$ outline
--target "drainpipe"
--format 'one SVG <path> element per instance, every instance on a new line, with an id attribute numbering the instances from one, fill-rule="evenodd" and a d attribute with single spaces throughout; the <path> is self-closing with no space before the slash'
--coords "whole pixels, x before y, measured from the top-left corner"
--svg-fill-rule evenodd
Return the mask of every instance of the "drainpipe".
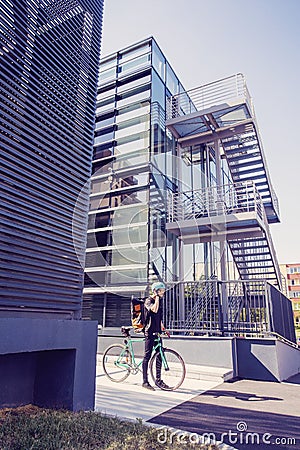
<path id="1" fill-rule="evenodd" d="M 227 272 L 226 244 L 225 246 L 226 238 L 224 234 L 220 241 L 220 262 L 221 274 L 222 288 L 221 290 L 222 294 L 223 316 L 224 322 L 227 322 L 228 316 L 228 301 L 226 291 L 226 286 L 227 276 Z M 215 156 L 216 169 L 216 173 L 217 189 L 220 188 L 220 192 L 222 192 L 221 188 L 223 184 L 221 163 L 220 146 L 220 140 L 216 139 L 214 142 Z M 226 212 L 224 210 L 223 214 Z"/>

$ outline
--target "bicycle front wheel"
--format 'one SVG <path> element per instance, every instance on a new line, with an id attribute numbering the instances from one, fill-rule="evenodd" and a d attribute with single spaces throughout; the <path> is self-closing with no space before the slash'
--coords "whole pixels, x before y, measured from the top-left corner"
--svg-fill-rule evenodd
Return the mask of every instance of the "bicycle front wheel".
<path id="1" fill-rule="evenodd" d="M 164 390 L 168 390 L 172 391 L 178 389 L 182 384 L 185 378 L 186 371 L 185 366 L 183 359 L 176 351 L 169 349 L 165 348 L 163 351 L 164 361 L 162 361 L 161 353 L 154 353 L 150 361 L 149 366 L 151 376 L 155 384 L 159 387 Z M 161 380 L 163 381 L 163 385 L 157 383 L 157 379 L 156 375 L 157 363 L 159 367 L 160 362 L 162 362 L 161 375 Z"/>
<path id="2" fill-rule="evenodd" d="M 131 360 L 131 355 L 127 347 L 121 344 L 113 344 L 106 349 L 103 355 L 102 363 L 104 372 L 109 379 L 114 382 L 121 382 L 125 380 L 129 376 L 130 372 Z"/>

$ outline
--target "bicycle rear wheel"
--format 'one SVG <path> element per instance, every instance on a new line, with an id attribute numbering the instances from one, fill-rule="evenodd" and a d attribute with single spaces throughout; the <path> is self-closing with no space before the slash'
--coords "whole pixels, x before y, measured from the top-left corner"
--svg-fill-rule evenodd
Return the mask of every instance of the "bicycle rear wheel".
<path id="1" fill-rule="evenodd" d="M 130 372 L 131 360 L 131 355 L 127 347 L 121 344 L 113 344 L 106 349 L 103 355 L 102 363 L 104 372 L 109 379 L 114 382 L 121 382 L 125 380 L 129 376 Z"/>
<path id="2" fill-rule="evenodd" d="M 182 384 L 185 378 L 186 371 L 184 362 L 182 358 L 176 351 L 169 349 L 165 348 L 163 351 L 167 367 L 165 367 L 164 362 L 162 362 L 161 379 L 167 387 L 163 387 L 156 382 L 156 370 L 157 358 L 161 357 L 159 353 L 154 353 L 150 360 L 149 367 L 152 379 L 157 386 L 164 390 L 168 390 L 172 391 L 178 389 Z"/>

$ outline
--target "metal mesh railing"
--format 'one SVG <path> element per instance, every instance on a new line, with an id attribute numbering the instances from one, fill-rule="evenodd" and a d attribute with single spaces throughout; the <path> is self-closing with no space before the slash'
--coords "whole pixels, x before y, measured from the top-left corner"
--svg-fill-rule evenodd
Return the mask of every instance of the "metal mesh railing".
<path id="1" fill-rule="evenodd" d="M 250 181 L 211 187 L 205 189 L 190 191 L 169 194 L 168 209 L 168 213 L 167 218 L 168 222 L 183 220 L 196 219 L 202 217 L 208 217 L 233 213 L 247 212 L 256 211 L 261 220 L 264 220 L 264 209 L 262 200 L 254 182 Z"/>
<path id="2" fill-rule="evenodd" d="M 167 102 L 167 119 L 169 119 L 185 115 L 217 105 L 219 105 L 231 99 L 241 98 L 245 99 L 252 114 L 254 117 L 254 111 L 251 98 L 243 74 L 239 73 L 216 81 L 170 97 Z"/>
<path id="3" fill-rule="evenodd" d="M 291 342 L 295 342 L 295 332 L 293 322 L 293 313 L 290 300 L 283 294 L 265 280 L 258 279 L 256 280 L 241 280 L 227 281 L 207 280 L 191 282 L 181 282 L 168 284 L 168 288 L 165 296 L 164 323 L 171 331 L 183 334 L 201 334 L 235 336 L 270 336 L 273 332 Z"/>

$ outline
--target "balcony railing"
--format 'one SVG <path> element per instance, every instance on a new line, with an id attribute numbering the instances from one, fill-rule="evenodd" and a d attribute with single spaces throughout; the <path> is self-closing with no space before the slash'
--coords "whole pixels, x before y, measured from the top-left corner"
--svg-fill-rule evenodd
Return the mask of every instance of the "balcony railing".
<path id="1" fill-rule="evenodd" d="M 224 78 L 178 94 L 168 98 L 167 107 L 167 119 L 170 119 L 200 111 L 213 106 L 218 105 L 237 98 L 244 99 L 248 106 L 250 112 L 254 117 L 254 110 L 251 97 L 248 90 L 243 73 L 239 73 L 232 76 Z"/>
<path id="2" fill-rule="evenodd" d="M 216 280 L 208 280 L 188 282 L 169 283 L 166 291 L 164 311 L 164 324 L 175 333 L 195 335 L 252 336 L 265 337 L 275 334 L 293 343 L 296 343 L 292 306 L 290 300 L 276 288 L 263 279 L 245 281 L 241 280 L 224 282 Z"/>
<path id="3" fill-rule="evenodd" d="M 258 216 L 261 220 L 265 221 L 263 202 L 257 189 L 254 182 L 250 181 L 211 187 L 199 190 L 181 192 L 177 193 L 170 193 L 168 201 L 168 222 L 201 218 L 202 217 L 222 216 L 233 213 L 256 212 Z"/>

